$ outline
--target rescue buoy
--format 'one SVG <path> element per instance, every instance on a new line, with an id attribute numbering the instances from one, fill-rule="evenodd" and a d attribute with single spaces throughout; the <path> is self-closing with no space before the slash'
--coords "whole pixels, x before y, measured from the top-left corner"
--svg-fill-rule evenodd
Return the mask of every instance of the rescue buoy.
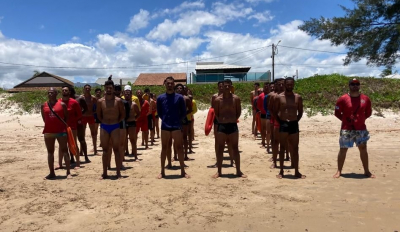
<path id="1" fill-rule="evenodd" d="M 261 114 L 259 111 L 256 115 L 256 119 L 257 129 L 260 133 L 261 131 Z"/>
<path id="2" fill-rule="evenodd" d="M 211 131 L 212 127 L 214 123 L 215 115 L 214 109 L 212 108 L 210 108 L 208 112 L 208 113 L 205 124 L 205 135 L 207 136 Z"/>
<path id="3" fill-rule="evenodd" d="M 74 156 L 78 156 L 79 154 L 78 155 L 78 150 L 76 144 L 73 133 L 70 127 L 67 127 L 68 144 L 68 147 L 70 151 Z"/>

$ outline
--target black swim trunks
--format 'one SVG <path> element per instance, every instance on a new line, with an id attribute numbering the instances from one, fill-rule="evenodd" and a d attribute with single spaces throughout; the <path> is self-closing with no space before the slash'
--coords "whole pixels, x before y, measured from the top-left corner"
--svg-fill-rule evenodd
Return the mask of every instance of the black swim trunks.
<path id="1" fill-rule="evenodd" d="M 185 117 L 182 121 L 182 125 L 189 125 L 189 120 L 188 122 L 187 117 Z"/>
<path id="2" fill-rule="evenodd" d="M 126 129 L 126 125 L 125 120 L 123 120 L 118 124 L 120 125 L 119 128 L 122 129 Z"/>
<path id="3" fill-rule="evenodd" d="M 216 117 L 215 117 L 213 122 L 214 124 L 218 124 L 218 121 Z"/>
<path id="4" fill-rule="evenodd" d="M 267 115 L 265 114 L 261 114 L 260 117 L 262 119 L 267 119 Z"/>
<path id="5" fill-rule="evenodd" d="M 279 131 L 281 133 L 285 133 L 294 134 L 299 133 L 299 128 L 298 121 L 286 121 L 280 120 L 280 124 Z"/>
<path id="6" fill-rule="evenodd" d="M 228 134 L 228 135 L 230 134 L 239 132 L 238 128 L 237 123 L 221 123 L 219 124 L 218 125 L 218 132 L 225 133 L 223 134 Z"/>
<path id="7" fill-rule="evenodd" d="M 151 114 L 147 116 L 148 124 L 148 128 L 149 130 L 153 130 L 154 129 L 153 124 L 153 119 L 152 114 Z"/>
<path id="8" fill-rule="evenodd" d="M 130 121 L 128 122 L 127 120 L 126 124 L 126 128 L 135 127 L 136 127 L 136 121 Z"/>
<path id="9" fill-rule="evenodd" d="M 161 130 L 172 132 L 172 131 L 181 130 L 181 128 L 174 128 L 176 127 L 170 128 L 163 128 L 162 126 Z"/>

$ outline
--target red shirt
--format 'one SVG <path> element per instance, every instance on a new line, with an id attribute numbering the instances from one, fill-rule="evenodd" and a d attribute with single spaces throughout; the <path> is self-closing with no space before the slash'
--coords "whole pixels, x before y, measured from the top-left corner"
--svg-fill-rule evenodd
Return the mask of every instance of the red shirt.
<path id="1" fill-rule="evenodd" d="M 74 99 L 70 98 L 66 101 L 63 101 L 64 102 L 67 106 L 68 114 L 68 118 L 67 123 L 69 127 L 71 127 L 72 130 L 76 130 L 77 129 L 78 119 L 79 121 L 82 117 L 82 112 L 79 103 Z M 62 100 L 63 99 L 59 99 L 59 101 L 62 101 Z"/>
<path id="2" fill-rule="evenodd" d="M 263 93 L 261 93 L 258 98 L 257 101 L 257 109 L 260 110 L 261 114 L 266 114 L 266 112 L 263 105 L 264 103 L 264 98 L 265 94 Z"/>
<path id="3" fill-rule="evenodd" d="M 352 97 L 351 98 L 349 94 L 345 94 L 339 98 L 336 104 L 335 111 L 335 116 L 342 121 L 341 129 L 346 130 L 366 130 L 365 122 L 367 118 L 371 116 L 372 112 L 371 103 L 370 99 L 365 95 L 361 94 L 357 97 Z"/>
<path id="4" fill-rule="evenodd" d="M 48 106 L 47 102 L 46 102 L 43 107 L 44 121 L 45 125 L 44 126 L 43 134 L 48 133 L 61 133 L 66 132 L 66 125 L 59 119 L 54 115 Z M 58 101 L 53 107 L 54 112 L 61 118 L 64 119 L 64 113 L 63 108 L 61 104 L 62 103 Z"/>
<path id="5" fill-rule="evenodd" d="M 144 100 L 144 102 L 142 106 L 141 107 L 140 115 L 138 119 L 136 120 L 139 121 L 145 121 L 147 120 L 147 116 L 149 112 L 150 108 L 150 106 L 147 100 Z"/>

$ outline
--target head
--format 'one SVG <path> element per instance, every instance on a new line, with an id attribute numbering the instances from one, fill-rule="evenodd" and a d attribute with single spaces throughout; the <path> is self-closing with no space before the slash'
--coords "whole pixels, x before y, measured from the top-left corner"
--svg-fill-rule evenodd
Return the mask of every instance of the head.
<path id="1" fill-rule="evenodd" d="M 360 81 L 358 79 L 354 78 L 350 80 L 349 81 L 349 86 L 350 92 L 359 92 L 360 88 Z"/>
<path id="2" fill-rule="evenodd" d="M 58 92 L 57 89 L 56 89 L 52 87 L 49 88 L 47 94 L 48 92 L 48 97 L 49 101 L 56 101 L 57 99 Z"/>
<path id="3" fill-rule="evenodd" d="M 136 89 L 136 95 L 140 101 L 141 99 L 142 101 L 143 94 L 142 90 L 138 89 L 137 91 Z"/>
<path id="4" fill-rule="evenodd" d="M 182 84 L 179 84 L 175 85 L 175 92 L 179 94 L 183 95 L 184 91 L 184 86 Z"/>
<path id="5" fill-rule="evenodd" d="M 164 84 L 166 88 L 166 92 L 169 93 L 173 93 L 174 91 L 175 86 L 174 79 L 172 76 L 167 77 L 164 81 Z"/>
<path id="6" fill-rule="evenodd" d="M 274 82 L 271 82 L 269 86 L 270 92 L 273 92 L 275 90 L 274 87 L 275 86 Z"/>
<path id="7" fill-rule="evenodd" d="M 95 90 L 95 94 L 96 98 L 101 98 L 101 96 L 102 90 L 100 88 L 96 88 Z"/>
<path id="8" fill-rule="evenodd" d="M 145 94 L 149 95 L 150 93 L 150 89 L 149 88 L 145 88 L 144 91 Z"/>
<path id="9" fill-rule="evenodd" d="M 132 93 L 131 86 L 129 85 L 125 85 L 123 94 L 126 100 L 130 100 L 132 97 Z"/>
<path id="10" fill-rule="evenodd" d="M 231 91 L 232 83 L 230 79 L 227 79 L 223 81 L 223 92 L 226 93 L 230 93 Z"/>
<path id="11" fill-rule="evenodd" d="M 91 86 L 88 84 L 86 84 L 83 88 L 84 95 L 85 94 L 90 94 L 91 90 Z"/>
<path id="12" fill-rule="evenodd" d="M 114 82 L 112 80 L 112 75 L 110 75 L 108 79 L 105 83 L 105 94 L 110 96 L 111 95 L 115 94 L 114 93 Z"/>
<path id="13" fill-rule="evenodd" d="M 150 98 L 148 99 L 153 99 L 154 101 L 153 97 L 154 99 L 154 95 L 155 94 L 151 93 L 149 95 Z"/>
<path id="14" fill-rule="evenodd" d="M 263 86 L 263 92 L 266 94 L 270 93 L 269 92 L 269 82 L 265 82 Z"/>
<path id="15" fill-rule="evenodd" d="M 154 92 L 153 96 L 153 100 L 156 100 L 157 98 L 157 96 Z"/>
<path id="16" fill-rule="evenodd" d="M 121 92 L 122 90 L 121 85 L 117 84 L 115 84 L 114 87 L 114 95 L 118 97 L 121 97 Z"/>
<path id="17" fill-rule="evenodd" d="M 218 84 L 218 92 L 221 93 L 223 92 L 224 86 L 224 82 L 223 81 L 219 81 Z"/>
<path id="18" fill-rule="evenodd" d="M 284 90 L 284 80 L 283 78 L 279 78 L 275 80 L 275 86 L 274 86 L 276 94 L 277 93 L 282 93 Z"/>
<path id="19" fill-rule="evenodd" d="M 183 92 L 184 90 L 183 94 L 186 95 L 187 95 L 188 87 L 185 85 L 183 85 Z"/>
<path id="20" fill-rule="evenodd" d="M 293 92 L 294 87 L 295 83 L 295 79 L 292 77 L 287 77 L 284 81 L 285 87 L 285 91 L 288 92 Z"/>
<path id="21" fill-rule="evenodd" d="M 193 95 L 193 91 L 191 89 L 187 89 L 187 94 L 189 95 Z"/>
<path id="22" fill-rule="evenodd" d="M 255 84 L 254 82 L 254 90 L 258 90 L 260 85 L 257 81 Z"/>
<path id="23" fill-rule="evenodd" d="M 193 100 L 193 96 L 192 95 L 188 95 L 189 98 L 192 102 Z"/>
<path id="24" fill-rule="evenodd" d="M 71 89 L 74 88 L 68 85 L 64 85 L 66 86 L 62 86 L 62 95 L 63 97 L 67 97 L 67 98 L 71 96 Z"/>

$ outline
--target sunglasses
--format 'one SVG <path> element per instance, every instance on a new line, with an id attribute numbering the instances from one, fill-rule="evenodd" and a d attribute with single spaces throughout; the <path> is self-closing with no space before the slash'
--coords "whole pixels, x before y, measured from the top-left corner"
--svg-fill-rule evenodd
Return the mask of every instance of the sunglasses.
<path id="1" fill-rule="evenodd" d="M 352 83 L 349 85 L 354 86 L 360 86 L 360 83 Z"/>

